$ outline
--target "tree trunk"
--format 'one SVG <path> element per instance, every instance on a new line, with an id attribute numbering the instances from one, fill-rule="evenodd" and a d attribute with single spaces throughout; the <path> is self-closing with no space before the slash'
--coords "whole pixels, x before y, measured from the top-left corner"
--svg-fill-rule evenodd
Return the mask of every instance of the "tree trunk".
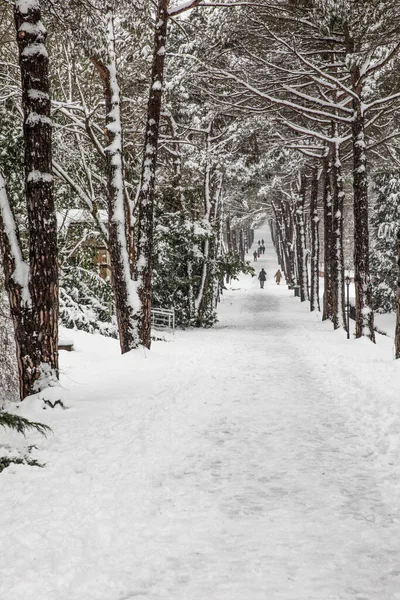
<path id="1" fill-rule="evenodd" d="M 299 272 L 300 294 L 301 303 L 305 301 L 309 298 L 308 287 L 309 279 L 308 279 L 307 256 L 304 213 L 305 209 L 305 202 L 307 183 L 305 174 L 301 174 L 300 179 L 300 186 L 296 205 L 297 243 L 298 264 Z"/>
<path id="2" fill-rule="evenodd" d="M 343 180 L 341 170 L 340 147 L 338 143 L 332 144 L 332 155 L 333 157 L 331 170 L 332 184 L 333 225 L 331 278 L 332 300 L 332 318 L 334 329 L 347 328 L 346 322 L 345 305 L 344 261 L 343 246 L 343 211 L 344 197 Z M 333 125 L 333 136 L 337 139 L 339 135 L 337 123 Z"/>
<path id="3" fill-rule="evenodd" d="M 226 230 L 227 244 L 228 252 L 233 252 L 232 238 L 231 233 L 231 224 L 230 215 L 228 214 L 226 218 Z"/>
<path id="4" fill-rule="evenodd" d="M 279 229 L 281 232 L 281 238 L 283 254 L 285 258 L 285 278 L 288 285 L 294 285 L 295 281 L 295 263 L 294 230 L 293 216 L 291 208 L 288 202 L 281 202 L 280 207 L 281 209 L 279 214 L 281 215 L 280 220 L 280 225 Z"/>
<path id="5" fill-rule="evenodd" d="M 310 311 L 316 310 L 320 311 L 319 294 L 319 231 L 318 202 L 318 168 L 315 167 L 312 174 L 312 178 L 310 200 L 310 214 L 311 236 L 311 284 L 310 307 Z"/>
<path id="6" fill-rule="evenodd" d="M 237 243 L 237 232 L 235 226 L 231 231 L 232 248 L 234 253 L 237 254 L 238 250 Z"/>
<path id="7" fill-rule="evenodd" d="M 139 346 L 138 328 L 134 316 L 138 300 L 134 284 L 131 278 L 131 266 L 129 244 L 127 237 L 128 229 L 126 222 L 125 197 L 123 165 L 123 151 L 122 130 L 120 106 L 120 92 L 117 79 L 117 69 L 115 51 L 115 39 L 113 15 L 108 13 L 108 62 L 107 66 L 95 58 L 91 58 L 103 81 L 106 112 L 106 133 L 108 145 L 105 150 L 107 165 L 107 195 L 109 236 L 108 241 L 112 273 L 112 281 L 121 352 L 123 354 Z"/>
<path id="8" fill-rule="evenodd" d="M 283 272 L 284 273 L 286 282 L 291 282 L 291 270 L 287 252 L 288 246 L 286 242 L 285 217 L 283 213 L 284 209 L 284 205 L 281 202 L 280 206 L 276 206 L 272 201 L 272 206 L 275 217 L 275 221 L 271 221 L 271 235 L 277 254 L 279 265 Z"/>
<path id="9" fill-rule="evenodd" d="M 209 286 L 213 284 L 214 269 L 216 256 L 216 239 L 215 224 L 216 212 L 222 189 L 222 178 L 213 194 L 211 182 L 212 178 L 210 157 L 211 153 L 211 123 L 207 133 L 207 139 L 206 143 L 207 151 L 205 174 L 204 195 L 204 204 L 205 212 L 204 219 L 209 225 L 210 230 L 204 243 L 203 260 L 203 269 L 199 292 L 196 299 L 195 303 L 197 315 L 197 326 L 202 326 L 204 323 L 204 316 L 210 301 Z M 242 244 L 242 228 L 239 233 Z"/>
<path id="10" fill-rule="evenodd" d="M 324 160 L 323 166 L 324 170 L 324 187 L 323 198 L 324 220 L 324 286 L 323 309 L 323 320 L 332 319 L 333 314 L 332 269 L 333 228 L 333 212 L 330 177 L 330 159 L 328 155 Z"/>
<path id="11" fill-rule="evenodd" d="M 138 202 L 138 230 L 137 261 L 135 267 L 135 277 L 140 301 L 140 305 L 135 315 L 138 324 L 140 340 L 143 345 L 150 349 L 151 341 L 151 289 L 153 244 L 155 174 L 156 170 L 163 82 L 165 57 L 165 51 L 168 21 L 168 0 L 158 0 L 153 47 L 153 56 L 150 91 L 147 109 L 146 125 Z"/>
<path id="12" fill-rule="evenodd" d="M 356 304 L 356 339 L 366 335 L 375 343 L 374 320 L 371 299 L 372 294 L 369 267 L 369 237 L 368 214 L 368 183 L 366 165 L 366 151 L 364 131 L 364 117 L 361 103 L 353 101 L 355 118 L 352 124 L 353 160 L 354 217 L 354 256 Z"/>
<path id="13" fill-rule="evenodd" d="M 58 266 L 57 229 L 53 195 L 52 156 L 52 123 L 50 117 L 51 100 L 48 73 L 48 56 L 45 44 L 47 33 L 42 22 L 39 2 L 28 5 L 20 1 L 15 4 L 14 11 L 22 86 L 23 128 L 25 147 L 25 189 L 27 206 L 29 237 L 29 288 L 19 281 L 15 270 L 23 265 L 22 256 L 18 259 L 11 249 L 10 232 L 10 221 L 6 222 L 3 210 L 3 249 L 6 253 L 5 273 L 15 331 L 20 384 L 21 399 L 58 382 Z M 15 237 L 13 243 L 18 244 L 18 236 L 12 214 L 9 212 Z M 5 190 L 2 182 L 4 192 L 2 209 L 5 205 Z"/>
<path id="14" fill-rule="evenodd" d="M 270 219 L 269 221 L 269 225 L 272 243 L 276 250 L 277 250 L 278 241 L 277 236 L 277 234 L 276 229 L 277 231 L 276 222 L 276 212 L 274 206 L 272 202 L 273 211 L 275 215 L 275 219 Z M 278 259 L 279 261 L 279 257 L 278 255 Z"/>
<path id="15" fill-rule="evenodd" d="M 398 359 L 400 358 L 400 227 L 397 232 L 397 267 L 398 271 L 397 276 L 396 306 L 396 317 L 395 340 L 395 358 Z"/>
<path id="16" fill-rule="evenodd" d="M 374 322 L 374 316 L 372 308 L 372 293 L 369 266 L 369 236 L 368 213 L 368 185 L 365 136 L 365 121 L 364 108 L 362 100 L 363 82 L 355 54 L 355 42 L 346 23 L 344 31 L 347 55 L 349 59 L 352 90 L 354 94 L 352 101 L 353 114 L 352 129 L 353 172 L 354 218 L 354 267 L 355 273 L 354 277 L 356 298 L 356 313 L 355 334 L 357 338 L 368 336 L 372 342 L 375 342 Z"/>
<path id="17" fill-rule="evenodd" d="M 239 251 L 240 259 L 243 263 L 245 259 L 245 251 L 244 234 L 242 226 L 240 229 L 239 236 Z"/>

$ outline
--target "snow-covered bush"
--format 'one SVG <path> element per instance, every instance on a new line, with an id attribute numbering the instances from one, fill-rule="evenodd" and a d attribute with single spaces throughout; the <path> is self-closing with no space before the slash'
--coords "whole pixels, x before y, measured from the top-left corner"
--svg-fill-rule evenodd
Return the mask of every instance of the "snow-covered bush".
<path id="1" fill-rule="evenodd" d="M 103 267 L 101 263 L 97 263 L 100 244 L 97 233 L 83 223 L 79 223 L 72 226 L 62 228 L 59 236 L 61 264 L 60 275 L 60 318 L 63 325 L 68 328 L 77 329 L 92 333 L 97 332 L 110 337 L 117 337 L 117 329 L 114 308 L 112 287 L 108 276 L 100 276 L 100 271 Z"/>
<path id="2" fill-rule="evenodd" d="M 205 231 L 189 221 L 185 220 L 181 213 L 164 213 L 157 215 L 156 240 L 156 251 L 154 257 L 153 280 L 153 295 L 152 302 L 154 306 L 165 308 L 175 307 L 176 325 L 183 327 L 194 325 L 194 298 L 198 292 L 201 275 L 201 266 L 202 256 L 201 249 Z"/>
<path id="3" fill-rule="evenodd" d="M 91 333 L 97 332 L 110 337 L 117 337 L 117 331 L 116 322 L 113 310 L 113 296 L 110 282 L 103 280 L 97 272 L 77 266 L 71 265 L 63 269 L 60 281 L 60 318 L 63 325 L 68 328 L 81 330 Z"/>

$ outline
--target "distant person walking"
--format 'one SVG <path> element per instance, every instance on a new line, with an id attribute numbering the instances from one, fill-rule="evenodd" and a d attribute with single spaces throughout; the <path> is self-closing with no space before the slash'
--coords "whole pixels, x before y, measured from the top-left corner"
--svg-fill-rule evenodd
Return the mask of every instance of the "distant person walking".
<path id="1" fill-rule="evenodd" d="M 265 245 L 263 245 L 261 246 L 262 254 L 265 254 L 265 248 L 266 250 Z"/>
<path id="2" fill-rule="evenodd" d="M 257 259 L 258 254 L 256 249 L 253 253 L 254 260 L 256 263 Z"/>
<path id="3" fill-rule="evenodd" d="M 279 285 L 280 285 L 281 277 L 282 279 L 282 274 L 279 268 L 278 270 L 275 274 L 274 276 L 276 281 L 276 284 Z"/>
<path id="4" fill-rule="evenodd" d="M 260 282 L 260 288 L 263 289 L 264 289 L 264 284 L 267 278 L 267 274 L 263 267 L 259 274 L 258 279 Z"/>
<path id="5" fill-rule="evenodd" d="M 261 253 L 261 247 L 259 246 L 257 250 L 258 257 L 260 257 Z"/>
<path id="6" fill-rule="evenodd" d="M 262 238 L 261 243 L 264 247 L 264 241 Z"/>

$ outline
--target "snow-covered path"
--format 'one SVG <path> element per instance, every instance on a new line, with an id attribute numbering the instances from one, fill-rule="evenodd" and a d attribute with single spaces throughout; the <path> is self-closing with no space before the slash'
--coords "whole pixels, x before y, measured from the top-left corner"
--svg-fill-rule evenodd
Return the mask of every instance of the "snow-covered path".
<path id="1" fill-rule="evenodd" d="M 178 332 L 174 343 L 158 343 L 149 355 L 134 353 L 120 358 L 115 341 L 74 333 L 77 351 L 64 357 L 64 380 L 71 406 L 68 411 L 35 412 L 31 406 L 25 412 L 52 424 L 54 435 L 45 440 L 34 438 L 39 448 L 35 456 L 47 463 L 45 470 L 14 465 L 0 475 L 0 535 L 7 545 L 1 561 L 0 600 L 276 600 L 400 600 L 400 446 L 399 367 L 391 358 L 391 341 L 380 337 L 378 348 L 366 341 L 347 340 L 343 332 L 333 332 L 294 297 L 285 285 L 276 286 L 272 277 L 277 267 L 270 242 L 266 254 L 255 266 L 265 266 L 269 277 L 265 289 L 261 291 L 255 278 L 245 277 L 222 299 L 219 325 L 213 330 Z M 266 229 L 256 233 L 256 239 L 267 238 Z"/>

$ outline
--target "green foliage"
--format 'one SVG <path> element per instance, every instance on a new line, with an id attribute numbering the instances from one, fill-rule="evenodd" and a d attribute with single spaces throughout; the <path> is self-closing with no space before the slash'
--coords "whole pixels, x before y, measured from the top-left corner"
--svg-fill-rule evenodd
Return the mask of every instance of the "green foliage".
<path id="1" fill-rule="evenodd" d="M 50 427 L 42 423 L 29 421 L 29 419 L 0 410 L 0 425 L 5 429 L 7 428 L 20 433 L 25 436 L 28 431 L 36 431 L 45 436 L 52 431 Z M 27 449 L 25 454 L 18 456 L 8 455 L 0 456 L 0 473 L 11 464 L 26 464 L 30 466 L 35 466 L 42 467 L 44 466 L 35 459 L 30 456 L 31 450 L 37 447 L 31 444 Z"/>
<path id="2" fill-rule="evenodd" d="M 400 172 L 381 172 L 374 177 L 373 186 L 377 196 L 371 217 L 371 232 L 374 241 L 371 252 L 370 265 L 373 288 L 373 309 L 378 312 L 387 313 L 395 309 L 395 300 L 397 276 L 396 235 L 400 222 Z"/>
<path id="3" fill-rule="evenodd" d="M 93 333 L 97 332 L 109 337 L 117 337 L 116 323 L 113 312 L 113 294 L 110 282 L 102 279 L 96 271 L 72 265 L 64 270 L 60 281 L 60 320 L 65 327 Z"/>
<path id="4" fill-rule="evenodd" d="M 249 274 L 253 276 L 256 274 L 255 270 L 248 261 L 242 262 L 239 255 L 231 252 L 228 252 L 220 257 L 217 262 L 218 267 L 219 279 L 221 281 L 226 277 L 229 281 L 233 279 L 233 280 L 237 280 L 240 273 Z"/>
<path id="5" fill-rule="evenodd" d="M 18 214 L 24 206 L 22 208 L 22 201 L 24 201 L 24 179 L 22 175 L 24 171 L 23 163 L 24 157 L 24 148 L 22 130 L 22 121 L 20 116 L 12 105 L 4 104 L 0 104 L 0 157 L 2 174 L 6 182 L 8 195 L 11 205 Z"/>
<path id="6" fill-rule="evenodd" d="M 0 260 L 0 408 L 7 401 L 16 401 L 19 399 L 18 388 L 18 383 L 17 364 L 15 347 L 13 326 L 10 314 L 8 299 L 4 290 L 4 280 L 2 276 L 2 266 Z"/>
<path id="7" fill-rule="evenodd" d="M 113 291 L 109 278 L 104 279 L 100 274 L 101 265 L 96 264 L 101 243 L 96 232 L 86 228 L 82 225 L 73 225 L 65 229 L 60 237 L 63 261 L 60 275 L 60 318 L 63 325 L 68 328 L 81 330 L 91 333 L 97 332 L 110 337 L 117 337 L 117 331 L 113 301 Z"/>
<path id="8" fill-rule="evenodd" d="M 0 424 L 4 429 L 8 428 L 16 431 L 21 434 L 25 436 L 27 431 L 35 430 L 45 436 L 47 433 L 51 432 L 51 428 L 44 424 L 37 422 L 32 422 L 25 418 L 0 410 Z"/>
<path id="9" fill-rule="evenodd" d="M 154 255 L 153 276 L 153 305 L 165 308 L 174 307 L 177 325 L 183 327 L 193 326 L 204 327 L 212 326 L 216 321 L 215 292 L 219 279 L 219 270 L 214 255 L 215 233 L 209 225 L 202 221 L 187 221 L 180 212 L 157 214 L 156 241 L 156 251 Z M 195 315 L 194 300 L 199 293 L 202 279 L 204 262 L 204 248 L 207 240 L 209 244 L 209 255 L 207 267 L 208 274 L 205 285 L 204 301 L 199 312 Z"/>
<path id="10" fill-rule="evenodd" d="M 43 467 L 44 465 L 40 463 L 35 459 L 31 458 L 27 453 L 23 456 L 6 456 L 0 457 L 0 473 L 11 464 L 25 464 L 31 466 Z"/>
<path id="11" fill-rule="evenodd" d="M 191 322 L 193 311 L 192 301 L 194 289 L 199 285 L 199 272 L 198 264 L 201 258 L 201 236 L 195 234 L 193 224 L 185 220 L 180 212 L 158 214 L 155 239 L 156 251 L 154 256 L 153 277 L 153 296 L 152 301 L 153 305 L 165 308 L 175 307 L 176 325 L 186 327 L 192 324 Z"/>

